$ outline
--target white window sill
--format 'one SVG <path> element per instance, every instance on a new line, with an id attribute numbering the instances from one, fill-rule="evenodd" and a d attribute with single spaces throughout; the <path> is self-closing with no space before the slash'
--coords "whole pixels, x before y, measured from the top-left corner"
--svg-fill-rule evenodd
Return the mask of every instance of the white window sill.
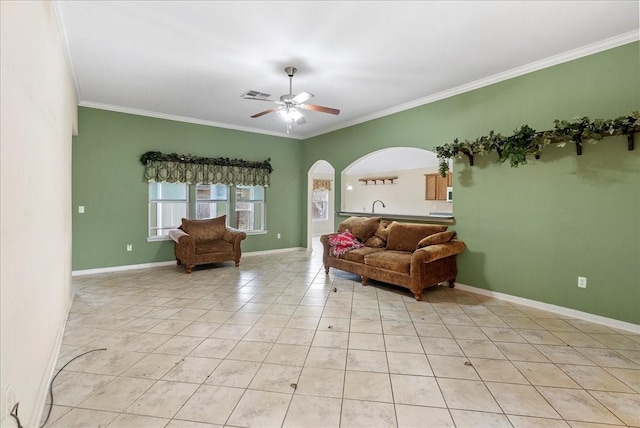
<path id="1" fill-rule="evenodd" d="M 149 237 L 147 238 L 147 242 L 152 242 L 169 241 L 173 239 L 169 238 L 171 237 L 167 235 L 165 236 Z"/>
<path id="2" fill-rule="evenodd" d="M 254 231 L 243 231 L 248 235 L 263 235 L 268 234 L 268 230 L 258 230 Z"/>
<path id="3" fill-rule="evenodd" d="M 153 242 L 172 241 L 171 237 L 167 235 L 163 235 L 163 236 L 152 237 L 148 237 L 146 241 L 149 242 Z M 264 235 L 268 234 L 268 230 L 259 230 L 255 231 L 243 231 L 248 235 Z"/>

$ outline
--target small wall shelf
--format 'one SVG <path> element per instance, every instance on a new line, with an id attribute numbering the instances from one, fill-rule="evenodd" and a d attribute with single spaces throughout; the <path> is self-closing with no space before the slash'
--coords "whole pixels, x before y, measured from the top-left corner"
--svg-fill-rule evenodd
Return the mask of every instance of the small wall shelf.
<path id="1" fill-rule="evenodd" d="M 367 185 L 371 182 L 375 185 L 377 185 L 379 180 L 383 185 L 388 183 L 387 182 L 387 181 L 391 182 L 388 184 L 393 184 L 394 180 L 395 180 L 399 177 L 396 176 L 389 176 L 385 177 L 379 177 L 361 178 L 357 180 L 363 182 Z"/>

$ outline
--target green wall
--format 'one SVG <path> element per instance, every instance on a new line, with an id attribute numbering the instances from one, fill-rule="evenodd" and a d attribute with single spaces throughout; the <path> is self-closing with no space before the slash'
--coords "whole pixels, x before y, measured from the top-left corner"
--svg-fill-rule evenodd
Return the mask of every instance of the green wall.
<path id="1" fill-rule="evenodd" d="M 460 283 L 638 324 L 640 320 L 640 146 L 634 151 L 627 151 L 625 138 L 615 137 L 584 148 L 582 157 L 575 156 L 575 147 L 549 147 L 540 159 L 518 168 L 496 163 L 496 154 L 476 159 L 472 168 L 466 159 L 456 160 L 454 166 L 454 229 L 469 248 L 458 257 Z M 473 139 L 492 130 L 507 135 L 524 123 L 539 130 L 552 129 L 554 119 L 571 119 L 577 116 L 609 119 L 640 110 L 639 46 L 636 42 L 396 114 L 304 141 L 304 171 L 320 158 L 328 161 L 336 170 L 336 202 L 340 200 L 340 171 L 362 155 L 390 146 L 406 146 L 432 149 L 457 137 Z M 587 289 L 577 288 L 577 276 L 587 276 Z"/>
<path id="2" fill-rule="evenodd" d="M 143 166 L 139 161 L 140 155 L 150 150 L 168 153 L 192 154 L 198 156 L 240 158 L 260 162 L 270 157 L 274 171 L 271 175 L 271 185 L 266 191 L 268 235 L 248 235 L 242 245 L 245 252 L 300 246 L 302 240 L 303 218 L 298 200 L 306 183 L 306 175 L 301 173 L 302 146 L 300 141 L 258 134 L 87 108 L 79 108 L 79 135 L 73 139 L 72 189 L 73 211 L 73 270 L 80 270 L 174 260 L 172 241 L 147 242 L 148 184 L 143 181 Z M 78 205 L 85 205 L 85 214 L 78 214 Z M 127 243 L 133 244 L 133 252 L 126 252 Z M 277 232 L 281 234 L 281 239 L 276 239 Z"/>
<path id="3" fill-rule="evenodd" d="M 636 42 L 423 106 L 302 141 L 85 108 L 79 109 L 79 135 L 73 141 L 73 270 L 77 270 L 173 260 L 171 241 L 146 243 L 147 219 L 147 186 L 143 181 L 139 155 L 149 150 L 261 160 L 270 157 L 274 170 L 271 187 L 267 190 L 267 235 L 251 235 L 243 243 L 243 252 L 306 246 L 307 171 L 319 159 L 327 160 L 336 170 L 336 204 L 340 201 L 340 171 L 363 155 L 389 146 L 408 146 L 429 149 L 457 138 L 475 138 L 492 130 L 507 135 L 525 123 L 538 130 L 553 128 L 553 119 L 570 119 L 574 117 L 613 118 L 640 109 L 640 44 Z M 495 155 L 476 159 L 476 165 L 471 168 L 466 160 L 456 160 L 454 167 L 455 229 L 469 248 L 459 256 L 458 282 L 640 325 L 640 147 L 629 153 L 624 139 L 611 138 L 594 145 L 585 145 L 583 156 L 576 157 L 574 147 L 548 148 L 541 159 L 515 169 L 495 162 Z M 588 277 L 587 289 L 577 289 L 577 276 Z M 85 205 L 86 214 L 77 214 L 77 205 Z M 133 244 L 134 252 L 125 252 L 127 242 Z"/>

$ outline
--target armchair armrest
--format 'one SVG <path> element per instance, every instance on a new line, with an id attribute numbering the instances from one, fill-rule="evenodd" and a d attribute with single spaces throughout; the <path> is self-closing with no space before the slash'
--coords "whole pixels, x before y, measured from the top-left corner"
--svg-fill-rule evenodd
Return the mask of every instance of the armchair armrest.
<path id="1" fill-rule="evenodd" d="M 238 229 L 228 226 L 227 226 L 223 235 L 223 240 L 233 244 L 235 245 L 237 241 L 238 242 L 245 239 L 246 237 L 246 233 Z"/>
<path id="2" fill-rule="evenodd" d="M 169 237 L 177 243 L 180 243 L 182 238 L 186 237 L 183 241 L 183 243 L 187 243 L 188 239 L 189 240 L 193 241 L 193 238 L 181 229 L 171 229 L 169 232 Z"/>
<path id="3" fill-rule="evenodd" d="M 181 229 L 171 229 L 169 235 L 174 242 L 175 240 L 174 249 L 174 253 L 178 261 L 184 263 L 189 266 L 195 256 L 195 239 Z"/>

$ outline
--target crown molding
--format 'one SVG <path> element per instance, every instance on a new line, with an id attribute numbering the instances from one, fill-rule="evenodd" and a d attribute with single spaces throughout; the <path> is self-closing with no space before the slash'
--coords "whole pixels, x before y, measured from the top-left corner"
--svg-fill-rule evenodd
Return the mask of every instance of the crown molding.
<path id="1" fill-rule="evenodd" d="M 640 37 L 638 31 L 631 31 L 617 36 L 515 68 L 422 98 L 387 109 L 372 113 L 336 126 L 326 128 L 322 131 L 302 136 L 296 136 L 284 133 L 267 131 L 255 128 L 233 125 L 225 123 L 156 112 L 87 101 L 80 101 L 79 106 L 175 121 L 216 127 L 303 141 L 312 138 L 384 117 L 407 110 L 435 102 L 537 71 L 627 44 L 638 41 Z M 64 19 L 59 0 L 55 1 L 54 5 L 62 25 Z M 78 97 L 81 100 L 80 90 L 71 61 L 69 61 Z M 62 27 L 68 59 L 70 59 L 66 35 L 63 25 Z"/>
<path id="2" fill-rule="evenodd" d="M 82 99 L 80 87 L 74 65 L 71 56 L 71 51 L 68 40 L 66 20 L 63 8 L 63 2 L 59 0 L 54 0 L 52 3 L 62 42 L 64 49 L 64 53 L 67 65 L 69 69 L 75 90 L 76 100 L 79 101 Z"/>
<path id="3" fill-rule="evenodd" d="M 515 68 L 444 91 L 406 103 L 370 114 L 332 128 L 328 128 L 321 132 L 306 136 L 305 138 L 311 138 L 387 116 L 458 95 L 514 78 L 590 55 L 638 41 L 640 36 L 636 30 L 566 52 Z"/>
<path id="4" fill-rule="evenodd" d="M 87 101 L 81 101 L 78 106 L 129 114 L 154 118 L 182 122 L 201 125 L 221 128 L 273 136 L 291 139 L 303 140 L 303 138 L 298 136 L 288 135 L 285 133 L 272 132 L 254 128 L 240 126 L 219 122 L 162 113 L 107 104 Z"/>

